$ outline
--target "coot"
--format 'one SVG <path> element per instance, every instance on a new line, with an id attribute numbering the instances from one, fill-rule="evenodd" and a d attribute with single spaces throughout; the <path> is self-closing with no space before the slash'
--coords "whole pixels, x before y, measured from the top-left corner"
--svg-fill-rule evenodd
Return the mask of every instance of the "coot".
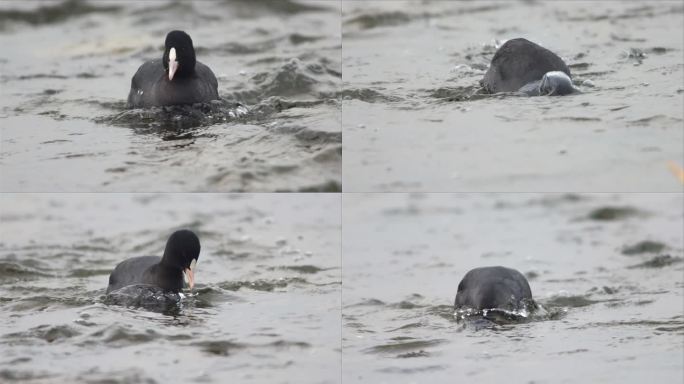
<path id="1" fill-rule="evenodd" d="M 194 269 L 200 253 L 200 243 L 198 238 L 191 230 L 180 230 L 173 233 L 168 240 L 162 257 L 154 256 L 145 256 L 130 258 L 118 264 L 110 275 L 106 293 L 134 284 L 145 284 L 154 286 L 177 293 L 182 289 L 186 278 L 190 288 L 194 287 Z"/>
<path id="2" fill-rule="evenodd" d="M 518 91 L 532 96 L 537 95 L 565 95 L 576 91 L 572 84 L 570 71 L 568 67 L 559 56 L 549 50 L 523 38 L 510 39 L 499 48 L 492 59 L 490 66 L 480 83 L 484 90 L 489 93 L 508 92 L 514 92 Z"/>
<path id="3" fill-rule="evenodd" d="M 132 79 L 130 92 L 128 98 L 128 107 L 133 108 L 200 103 L 218 99 L 218 82 L 212 70 L 207 66 L 196 60 L 192 39 L 184 31 L 171 31 L 166 35 L 165 47 L 163 58 L 148 61 L 141 66 Z"/>
<path id="4" fill-rule="evenodd" d="M 463 278 L 459 284 L 455 302 L 455 309 L 470 308 L 478 310 L 489 309 L 502 309 L 514 311 L 526 308 L 530 305 L 535 306 L 529 284 L 524 276 L 519 271 L 499 266 L 493 267 L 483 267 L 470 270 Z"/>

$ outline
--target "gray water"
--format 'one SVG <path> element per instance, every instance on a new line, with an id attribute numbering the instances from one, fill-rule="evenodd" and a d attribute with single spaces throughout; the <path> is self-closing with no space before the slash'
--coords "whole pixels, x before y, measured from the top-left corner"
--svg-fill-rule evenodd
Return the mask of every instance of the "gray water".
<path id="1" fill-rule="evenodd" d="M 684 199 L 681 194 L 602 194 L 580 195 L 554 194 L 345 194 L 343 201 L 343 382 L 403 383 L 456 382 L 498 383 L 505 381 L 532 383 L 618 383 L 679 382 L 684 374 L 684 218 Z M 453 304 L 458 283 L 469 269 L 489 265 L 502 265 L 520 270 L 529 280 L 534 298 L 549 312 L 547 317 L 521 324 L 508 324 L 477 330 L 453 319 Z"/>
<path id="2" fill-rule="evenodd" d="M 159 191 L 337 191 L 341 190 L 341 139 L 339 89 L 341 83 L 339 3 L 334 1 L 313 2 L 228 0 L 189 2 L 167 1 L 68 1 L 58 2 L 0 1 L 0 130 L 2 151 L 0 156 L 1 190 L 10 192 Z M 132 76 L 144 61 L 162 57 L 165 35 L 172 29 L 184 29 L 192 37 L 198 60 L 211 67 L 219 80 L 219 95 L 227 104 L 240 103 L 252 112 L 241 118 L 232 117 L 230 106 L 212 109 L 157 111 L 142 110 L 126 113 L 125 104 Z"/>
<path id="3" fill-rule="evenodd" d="M 356 383 L 437 383 L 441 382 L 610 383 L 679 382 L 684 380 L 684 198 L 681 174 L 684 162 L 684 4 L 680 1 L 439 1 L 274 0 L 0 1 L 0 296 L 0 382 L 42 383 Z M 189 106 L 129 110 L 125 105 L 131 78 L 142 62 L 162 56 L 164 36 L 172 29 L 185 29 L 193 39 L 198 60 L 210 66 L 218 77 L 220 102 Z M 182 299 L 138 306 L 124 297 L 105 295 L 108 276 L 118 262 L 133 256 L 161 255 L 168 236 L 179 227 L 193 229 L 203 244 L 192 289 Z M 511 94 L 483 95 L 477 85 L 499 45 L 522 36 L 553 50 L 569 64 L 578 93 L 561 97 L 523 97 Z M 540 308 L 526 319 L 498 323 L 455 318 L 453 304 L 458 283 L 470 268 L 499 264 L 522 271 Z M 344 181 L 345 194 L 165 193 L 169 192 L 341 192 Z"/>
<path id="4" fill-rule="evenodd" d="M 430 192 L 477 191 L 509 192 L 514 191 L 682 191 L 682 183 L 674 173 L 684 167 L 684 6 L 681 1 L 626 2 L 614 1 L 349 1 L 342 3 L 343 55 L 343 110 L 344 154 L 343 176 L 345 191 Z M 557 53 L 569 64 L 575 84 L 583 93 L 561 97 L 524 97 L 505 95 L 472 97 L 497 47 L 507 39 L 524 37 Z"/>
<path id="5" fill-rule="evenodd" d="M 331 194 L 241 195 L 185 194 L 3 194 L 0 198 L 0 363 L 0 382 L 73 383 L 211 382 L 272 383 L 339 383 L 340 361 L 340 196 Z M 117 263 L 132 256 L 161 255 L 168 236 L 177 228 L 190 228 L 198 234 L 202 248 L 196 270 L 196 287 L 178 306 L 163 312 L 105 304 L 105 290 L 110 272 Z"/>

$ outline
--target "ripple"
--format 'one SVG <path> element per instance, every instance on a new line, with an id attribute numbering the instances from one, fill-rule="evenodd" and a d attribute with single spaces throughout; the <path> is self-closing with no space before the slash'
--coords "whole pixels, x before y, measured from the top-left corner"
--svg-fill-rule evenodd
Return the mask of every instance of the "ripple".
<path id="1" fill-rule="evenodd" d="M 684 333 L 684 322 L 678 319 L 666 321 L 652 320 L 634 320 L 636 321 L 629 320 L 621 321 L 597 322 L 588 324 L 587 327 L 621 327 L 625 326 L 632 327 L 644 327 L 651 328 L 656 331 L 665 332 Z"/>
<path id="2" fill-rule="evenodd" d="M 96 337 L 106 344 L 118 347 L 122 347 L 130 345 L 136 345 L 153 341 L 160 338 L 160 334 L 153 330 L 149 329 L 143 331 L 139 331 L 120 325 L 115 325 L 104 329 L 106 330 L 97 331 L 89 336 Z"/>
<path id="3" fill-rule="evenodd" d="M 346 88 L 339 94 L 343 100 L 357 100 L 369 103 L 390 103 L 402 101 L 403 99 L 399 97 L 395 96 L 386 95 L 376 90 L 368 88 Z"/>
<path id="4" fill-rule="evenodd" d="M 41 6 L 33 10 L 27 11 L 15 9 L 0 10 L 0 29 L 6 29 L 9 23 L 21 22 L 33 25 L 40 25 L 56 23 L 78 16 L 97 13 L 110 13 L 119 11 L 122 8 L 118 6 L 95 6 L 88 2 L 76 0 L 65 0 L 65 1 L 52 5 Z"/>
<path id="5" fill-rule="evenodd" d="M 8 302 L 8 309 L 15 312 L 28 311 L 41 311 L 58 308 L 70 308 L 79 307 L 95 303 L 94 299 L 90 297 L 80 296 L 60 297 L 56 297 L 53 295 L 39 295 L 37 296 L 23 297 L 18 299 L 14 299 Z M 52 294 L 54 290 L 50 290 Z"/>
<path id="6" fill-rule="evenodd" d="M 428 366 L 414 367 L 389 367 L 383 368 L 379 370 L 380 372 L 402 374 L 410 374 L 428 372 L 443 370 L 450 368 L 442 365 L 426 365 Z M 399 354 L 398 358 L 402 358 L 403 356 Z M 419 357 L 417 356 L 408 356 L 411 357 Z"/>
<path id="7" fill-rule="evenodd" d="M 248 346 L 244 344 L 231 341 L 218 340 L 218 341 L 210 340 L 212 341 L 203 341 L 192 344 L 199 347 L 202 351 L 213 355 L 224 356 L 230 356 L 233 352 L 244 349 Z"/>
<path id="8" fill-rule="evenodd" d="M 319 4 L 307 4 L 291 0 L 279 0 L 275 2 L 267 1 L 241 0 L 237 0 L 233 1 L 227 2 L 231 7 L 237 8 L 241 16 L 246 17 L 261 15 L 264 12 L 286 15 L 294 15 L 304 13 L 316 12 L 333 11 L 333 9 L 327 7 Z"/>
<path id="9" fill-rule="evenodd" d="M 371 347 L 363 350 L 364 353 L 375 354 L 392 354 L 400 352 L 404 353 L 417 350 L 419 351 L 423 349 L 447 343 L 448 341 L 444 339 L 431 339 L 427 340 L 417 340 L 403 341 L 394 343 L 382 344 Z"/>
<path id="10" fill-rule="evenodd" d="M 294 265 L 292 266 L 282 266 L 273 268 L 269 268 L 272 270 L 276 269 L 285 270 L 289 270 L 304 274 L 315 274 L 322 271 L 329 270 L 326 268 L 322 268 L 312 265 Z"/>
<path id="11" fill-rule="evenodd" d="M 80 333 L 74 328 L 67 325 L 41 325 L 24 332 L 7 334 L 2 337 L 5 339 L 20 339 L 35 338 L 43 340 L 49 343 L 64 339 L 68 339 L 80 335 Z"/>
<path id="12" fill-rule="evenodd" d="M 247 349 L 273 349 L 277 350 L 304 349 L 310 348 L 312 345 L 306 342 L 285 340 L 280 339 L 275 341 L 263 344 L 253 344 L 238 342 L 230 340 L 209 340 L 192 343 L 191 345 L 199 347 L 202 351 L 213 355 L 224 356 L 229 356 L 239 351 Z"/>
<path id="13" fill-rule="evenodd" d="M 49 379 L 52 375 L 45 373 L 36 372 L 32 370 L 31 371 L 10 369 L 2 369 L 0 372 L 0 379 L 11 381 L 24 381 Z"/>
<path id="14" fill-rule="evenodd" d="M 580 295 L 574 295 L 572 296 L 557 296 L 545 301 L 545 305 L 549 306 L 566 307 L 576 308 L 588 306 L 601 302 L 601 301 L 592 300 L 584 296 Z"/>
<path id="15" fill-rule="evenodd" d="M 34 268 L 28 267 L 18 263 L 10 262 L 6 262 L 2 261 L 4 262 L 0 262 L 0 281 L 19 279 L 26 279 L 53 276 L 47 273 L 42 272 Z"/>
<path id="16" fill-rule="evenodd" d="M 342 192 L 342 185 L 339 181 L 333 180 L 329 180 L 324 182 L 301 187 L 297 189 L 297 192 L 305 192 L 312 193 L 310 192 L 321 193 L 337 193 Z M 280 190 L 277 192 L 288 192 L 288 190 Z"/>
<path id="17" fill-rule="evenodd" d="M 676 264 L 682 263 L 682 258 L 665 254 L 667 255 L 661 255 L 655 256 L 645 262 L 634 265 L 627 267 L 629 269 L 658 268 L 661 268 Z"/>
<path id="18" fill-rule="evenodd" d="M 378 299 L 374 299 L 373 298 L 369 299 L 366 299 L 354 304 L 346 305 L 345 308 L 359 307 L 370 306 L 384 306 L 387 304 L 383 301 Z"/>
<path id="19" fill-rule="evenodd" d="M 205 103 L 198 103 L 190 105 L 180 105 L 134 109 L 121 112 L 114 115 L 95 118 L 95 122 L 105 124 L 132 128 L 157 130 L 162 129 L 186 129 L 223 123 L 244 118 L 249 115 L 249 110 L 242 104 L 220 99 Z"/>
<path id="20" fill-rule="evenodd" d="M 637 217 L 643 216 L 643 212 L 633 207 L 625 206 L 607 206 L 603 207 L 597 208 L 591 211 L 587 216 L 589 219 L 597 221 L 618 221 L 627 219 Z"/>
<path id="21" fill-rule="evenodd" d="M 388 26 L 397 26 L 406 24 L 412 21 L 412 17 L 408 14 L 400 11 L 393 11 L 390 12 L 364 13 L 346 20 L 342 23 L 346 26 L 354 26 L 362 30 L 365 30 Z"/>
<path id="22" fill-rule="evenodd" d="M 111 268 L 105 269 L 95 269 L 81 268 L 77 268 L 70 271 L 69 277 L 79 277 L 79 278 L 95 276 L 108 275 L 111 273 Z"/>
<path id="23" fill-rule="evenodd" d="M 413 309 L 426 307 L 426 305 L 423 305 L 415 303 L 409 300 L 402 300 L 401 302 L 395 303 L 389 305 L 390 308 L 401 309 Z"/>
<path id="24" fill-rule="evenodd" d="M 662 243 L 655 241 L 645 240 L 629 246 L 622 247 L 624 248 L 620 251 L 624 255 L 636 255 L 646 253 L 658 253 L 662 251 L 666 248 L 666 245 Z"/>
<path id="25" fill-rule="evenodd" d="M 261 291 L 267 291 L 269 292 L 279 288 L 285 288 L 294 285 L 306 285 L 310 284 L 307 280 L 296 277 L 291 278 L 284 278 L 273 280 L 262 279 L 251 281 L 231 281 L 218 284 L 220 288 L 232 291 L 237 291 L 242 288 L 246 288 Z"/>
<path id="26" fill-rule="evenodd" d="M 254 88 L 250 90 L 239 91 L 232 94 L 232 98 L 245 103 L 256 104 L 269 97 L 290 98 L 297 96 L 311 96 L 317 99 L 325 99 L 338 92 L 341 75 L 336 71 L 328 67 L 324 60 L 316 62 L 308 62 L 294 58 L 275 70 L 258 73 L 251 78 Z"/>
<path id="27" fill-rule="evenodd" d="M 480 86 L 470 85 L 472 86 L 442 87 L 427 91 L 429 97 L 443 101 L 450 102 L 456 102 L 474 100 L 496 97 L 498 98 L 500 94 L 495 95 L 482 93 L 480 92 L 481 88 Z"/>
<path id="28" fill-rule="evenodd" d="M 124 287 L 109 293 L 105 297 L 103 302 L 108 305 L 115 305 L 134 308 L 142 308 L 156 312 L 163 312 L 172 311 L 178 309 L 181 302 L 181 297 L 178 293 L 167 292 L 155 286 L 149 285 L 137 284 Z"/>

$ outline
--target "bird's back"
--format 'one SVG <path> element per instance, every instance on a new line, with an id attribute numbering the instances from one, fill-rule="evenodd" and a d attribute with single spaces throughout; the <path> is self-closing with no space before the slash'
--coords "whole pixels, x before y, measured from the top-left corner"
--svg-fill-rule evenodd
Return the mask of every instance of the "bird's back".
<path id="1" fill-rule="evenodd" d="M 133 108 L 200 103 L 218 99 L 218 81 L 210 68 L 198 61 L 195 66 L 195 73 L 191 76 L 186 78 L 176 77 L 171 81 L 167 81 L 166 72 L 160 59 L 148 61 L 141 66 L 133 77 L 127 103 L 129 108 Z"/>
<path id="2" fill-rule="evenodd" d="M 126 286 L 136 284 L 150 284 L 151 282 L 145 281 L 145 272 L 151 267 L 159 263 L 161 258 L 157 256 L 143 256 L 141 257 L 136 257 L 125 260 L 118 264 L 110 275 L 109 280 L 109 284 L 106 292 L 108 293 Z"/>

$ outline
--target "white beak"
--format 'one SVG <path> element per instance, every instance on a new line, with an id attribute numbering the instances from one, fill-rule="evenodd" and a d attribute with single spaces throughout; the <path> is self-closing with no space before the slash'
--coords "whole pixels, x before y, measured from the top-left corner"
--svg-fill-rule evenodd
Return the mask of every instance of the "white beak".
<path id="1" fill-rule="evenodd" d="M 187 268 L 183 271 L 184 279 L 186 283 L 190 288 L 191 290 L 194 286 L 194 267 L 195 269 L 197 259 L 193 259 L 189 268 Z"/>
<path id="2" fill-rule="evenodd" d="M 172 80 L 174 75 L 178 68 L 178 63 L 176 60 L 176 52 L 175 48 L 171 47 L 169 54 L 168 76 L 168 77 L 170 81 Z"/>

